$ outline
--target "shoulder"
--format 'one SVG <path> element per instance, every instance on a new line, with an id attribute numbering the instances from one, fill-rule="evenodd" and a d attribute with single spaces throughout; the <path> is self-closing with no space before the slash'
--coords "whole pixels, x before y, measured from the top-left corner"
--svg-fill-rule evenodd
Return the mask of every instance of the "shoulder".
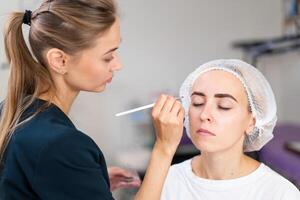
<path id="1" fill-rule="evenodd" d="M 62 181 L 66 183 L 70 183 L 73 181 L 82 181 L 82 184 L 89 182 L 90 185 L 101 187 L 109 188 L 107 169 L 105 159 L 101 151 L 91 138 L 79 131 L 74 131 L 72 132 L 65 132 L 51 139 L 40 151 L 37 157 L 36 166 L 34 172 L 33 181 L 37 187 L 41 183 L 46 180 L 50 183 L 56 184 L 57 181 Z"/>
<path id="2" fill-rule="evenodd" d="M 300 193 L 296 186 L 291 183 L 291 182 L 281 175 L 279 174 L 278 173 L 262 163 L 262 169 L 264 173 L 264 179 L 266 186 L 272 188 L 272 191 L 276 192 L 278 194 L 276 195 L 281 197 L 281 199 L 288 199 L 292 200 L 296 199 L 300 199 Z"/>
<path id="3" fill-rule="evenodd" d="M 61 111 L 57 107 L 51 106 L 50 107 L 40 112 L 29 120 L 18 126 L 13 135 L 12 140 L 15 145 L 21 145 L 26 148 L 27 147 L 37 150 L 41 149 L 48 145 L 53 144 L 57 144 L 61 142 L 68 142 L 71 146 L 71 141 L 75 144 L 83 144 L 85 143 L 90 145 L 95 146 L 95 144 L 91 138 L 78 130 L 76 128 L 68 117 Z"/>
<path id="4" fill-rule="evenodd" d="M 92 139 L 87 135 L 76 129 L 76 128 L 67 116 L 55 107 L 51 107 L 41 112 L 24 124 L 17 128 L 11 139 L 11 147 L 16 154 L 18 154 L 18 150 L 22 150 L 21 154 L 24 154 L 38 160 L 37 158 L 43 158 L 43 156 L 52 157 L 50 155 L 63 156 L 72 158 L 72 155 L 77 155 L 77 158 L 86 158 L 90 155 L 90 159 L 99 159 L 99 155 L 102 156 L 101 151 Z"/>
<path id="5" fill-rule="evenodd" d="M 186 160 L 186 161 L 176 164 L 172 165 L 169 170 L 166 179 L 164 183 L 163 189 L 161 194 L 161 198 L 162 200 L 167 199 L 181 199 L 181 195 L 185 193 L 187 185 L 189 185 L 190 178 L 189 178 L 191 171 L 190 173 L 191 167 L 191 160 Z M 175 194 L 174 191 L 181 191 L 180 194 Z"/>
<path id="6" fill-rule="evenodd" d="M 90 137 L 83 133 L 77 130 L 71 130 L 62 132 L 49 140 L 43 146 L 40 150 L 38 157 L 38 166 L 45 166 L 50 165 L 58 161 L 64 162 L 68 163 L 72 165 L 89 165 L 94 164 L 99 165 L 104 159 L 103 154 L 95 143 Z"/>
<path id="7" fill-rule="evenodd" d="M 184 161 L 180 163 L 172 165 L 169 170 L 168 173 L 166 181 L 166 185 L 172 183 L 182 183 L 186 182 L 189 176 L 190 176 L 191 170 L 191 160 L 193 159 L 189 159 L 189 160 Z"/>
<path id="8" fill-rule="evenodd" d="M 174 164 L 171 166 L 169 171 L 170 173 L 179 174 L 177 173 L 181 174 L 184 173 L 189 170 L 191 169 L 191 163 L 192 159 L 187 159 L 189 160 L 186 160 L 180 163 Z"/>
<path id="9" fill-rule="evenodd" d="M 61 130 L 59 134 L 56 134 L 52 137 L 48 141 L 44 146 L 43 149 L 46 150 L 52 150 L 50 149 L 56 150 L 61 147 L 61 150 L 66 149 L 66 150 L 75 152 L 79 150 L 84 150 L 84 152 L 89 151 L 100 151 L 100 150 L 96 144 L 93 140 L 93 139 L 84 133 L 76 129 L 67 128 L 63 130 Z"/>

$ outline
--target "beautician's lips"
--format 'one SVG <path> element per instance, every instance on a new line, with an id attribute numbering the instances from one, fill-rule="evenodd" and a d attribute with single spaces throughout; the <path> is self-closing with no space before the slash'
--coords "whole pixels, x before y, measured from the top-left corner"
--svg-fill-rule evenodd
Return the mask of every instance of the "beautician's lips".
<path id="1" fill-rule="evenodd" d="M 111 83 L 113 78 L 112 76 L 111 78 L 107 80 L 107 83 Z"/>
<path id="2" fill-rule="evenodd" d="M 217 136 L 215 134 L 205 129 L 199 129 L 195 132 L 198 134 L 204 136 Z"/>

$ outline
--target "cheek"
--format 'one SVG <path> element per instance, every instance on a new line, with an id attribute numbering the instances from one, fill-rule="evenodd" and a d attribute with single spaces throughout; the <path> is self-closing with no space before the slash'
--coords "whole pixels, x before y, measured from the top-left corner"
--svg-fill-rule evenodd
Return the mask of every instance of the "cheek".
<path id="1" fill-rule="evenodd" d="M 102 73 L 106 67 L 105 64 L 99 61 L 95 60 L 96 61 L 91 61 L 87 62 L 84 66 L 83 64 L 81 71 L 82 69 L 83 74 L 84 74 L 91 77 L 96 76 L 97 76 L 101 75 L 101 71 Z"/>
<path id="2" fill-rule="evenodd" d="M 104 83 L 108 77 L 108 73 L 110 73 L 106 69 L 103 63 L 99 62 L 91 61 L 87 62 L 83 62 L 79 63 L 72 68 L 68 74 L 67 79 L 68 83 L 74 87 L 80 90 L 92 90 L 97 87 L 98 87 Z"/>
<path id="3" fill-rule="evenodd" d="M 225 125 L 239 125 L 245 121 L 246 116 L 246 112 L 238 107 L 235 107 L 235 108 L 225 111 L 227 110 L 220 110 L 217 112 L 216 113 L 216 121 L 221 123 Z"/>
<path id="4" fill-rule="evenodd" d="M 244 114 L 240 112 L 233 112 L 231 113 L 225 114 L 220 116 L 216 123 L 216 127 L 218 130 L 221 139 L 228 142 L 237 140 L 238 139 L 243 136 L 246 129 L 247 121 L 246 116 L 244 116 Z"/>
<path id="5" fill-rule="evenodd" d="M 106 63 L 99 61 L 90 61 L 81 67 L 81 73 L 85 80 L 90 82 L 92 84 L 102 84 L 108 77 L 108 67 Z"/>
<path id="6" fill-rule="evenodd" d="M 190 131 L 193 132 L 196 127 L 197 129 L 197 125 L 199 128 L 199 124 L 202 122 L 197 118 L 199 118 L 200 112 L 195 109 L 196 108 L 191 107 L 190 106 L 189 111 L 188 115 L 189 115 Z"/>
<path id="7" fill-rule="evenodd" d="M 227 112 L 222 113 L 222 112 L 218 114 L 218 116 L 216 120 L 217 125 L 221 128 L 235 127 L 233 126 L 238 125 L 239 121 L 240 121 L 240 117 L 235 113 L 231 112 L 232 113 L 225 113 Z"/>

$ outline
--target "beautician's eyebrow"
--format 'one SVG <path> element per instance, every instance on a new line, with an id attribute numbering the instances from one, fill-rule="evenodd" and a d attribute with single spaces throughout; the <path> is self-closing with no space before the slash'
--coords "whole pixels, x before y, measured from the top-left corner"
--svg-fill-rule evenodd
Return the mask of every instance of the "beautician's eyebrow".
<path id="1" fill-rule="evenodd" d="M 106 55 L 118 49 L 118 47 L 116 47 L 106 52 L 104 55 Z"/>
<path id="2" fill-rule="evenodd" d="M 114 48 L 113 48 L 106 52 L 104 55 L 106 55 L 118 49 L 120 47 L 116 47 Z M 122 37 L 120 40 L 120 44 L 122 41 Z"/>
<path id="3" fill-rule="evenodd" d="M 224 93 L 218 93 L 220 94 L 215 94 L 214 97 L 219 98 L 230 98 L 237 102 L 238 102 L 232 95 Z M 205 94 L 201 92 L 195 92 L 197 91 L 193 92 L 191 96 L 195 95 L 200 96 L 206 97 L 206 95 Z"/>

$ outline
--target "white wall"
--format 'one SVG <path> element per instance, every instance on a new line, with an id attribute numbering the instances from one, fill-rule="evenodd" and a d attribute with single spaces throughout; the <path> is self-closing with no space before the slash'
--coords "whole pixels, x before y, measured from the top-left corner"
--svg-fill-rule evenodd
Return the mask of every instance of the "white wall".
<path id="1" fill-rule="evenodd" d="M 114 163 L 115 157 L 120 151 L 142 142 L 143 130 L 137 130 L 133 120 L 129 116 L 120 118 L 113 117 L 115 113 L 128 109 L 135 102 L 139 104 L 146 104 L 152 102 L 154 96 L 161 91 L 167 91 L 176 94 L 181 83 L 190 71 L 202 63 L 215 58 L 241 58 L 242 53 L 231 48 L 231 42 L 239 39 L 266 38 L 281 35 L 281 0 L 222 0 L 189 0 L 185 1 L 179 0 L 153 0 L 149 1 L 143 0 L 123 0 L 119 2 L 121 14 L 123 42 L 120 51 L 124 66 L 123 71 L 117 73 L 113 82 L 103 94 L 94 94 L 82 93 L 74 105 L 71 116 L 78 127 L 94 138 L 104 152 L 109 163 Z M 279 120 L 284 121 L 300 122 L 299 110 L 296 103 L 299 98 L 299 83 L 298 76 L 300 68 L 296 54 L 292 62 L 284 56 L 275 57 L 263 59 L 259 64 L 261 69 L 265 72 L 270 80 L 279 101 Z M 0 97 L 3 97 L 7 71 L 1 70 L 0 75 Z M 1 13 L 12 10 L 18 5 L 11 0 L 9 6 L 0 8 Z M 1 45 L 1 59 L 3 56 L 3 45 Z M 273 74 L 273 65 L 276 70 Z M 288 96 L 292 100 L 286 100 Z M 284 73 L 285 79 L 281 78 Z"/>

